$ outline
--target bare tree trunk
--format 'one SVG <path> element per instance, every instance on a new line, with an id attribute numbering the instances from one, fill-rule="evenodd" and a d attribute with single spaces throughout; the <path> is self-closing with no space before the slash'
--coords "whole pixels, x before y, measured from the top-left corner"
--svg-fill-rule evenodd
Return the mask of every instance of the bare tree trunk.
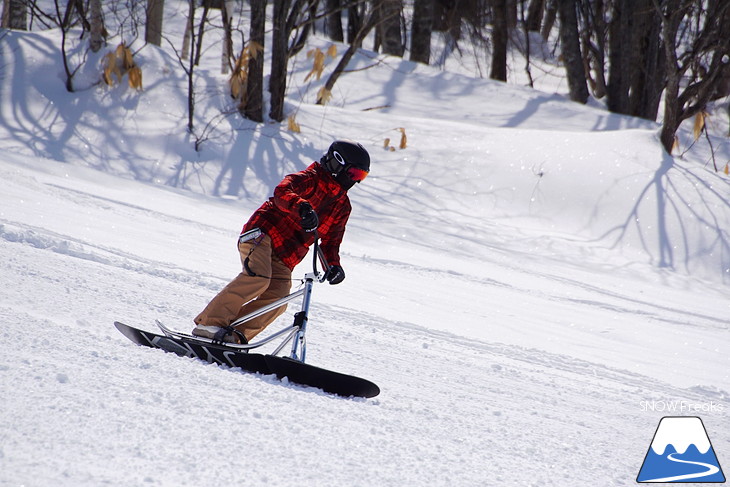
<path id="1" fill-rule="evenodd" d="M 82 24 L 83 28 L 81 36 L 83 37 L 84 31 L 90 31 L 90 27 L 84 8 L 84 4 L 82 0 L 69 0 L 61 24 L 62 27 L 67 29 L 71 26 L 73 14 L 75 12 Z M 59 0 L 54 0 L 57 4 Z"/>
<path id="2" fill-rule="evenodd" d="M 663 26 L 664 52 L 666 57 L 667 63 L 671 68 L 667 70 L 667 82 L 665 92 L 665 104 L 663 125 L 661 130 L 660 139 L 666 151 L 671 154 L 674 144 L 675 134 L 680 122 L 680 108 L 678 102 L 681 73 L 678 68 L 677 56 L 674 44 L 679 26 L 682 16 L 674 14 L 662 20 Z M 675 11 L 679 4 L 679 0 L 670 0 L 670 8 Z"/>
<path id="3" fill-rule="evenodd" d="M 402 40 L 401 21 L 401 14 L 403 6 L 401 0 L 379 0 L 377 8 L 380 10 L 380 21 L 377 27 L 382 43 L 382 51 L 386 54 L 403 57 L 404 49 Z"/>
<path id="4" fill-rule="evenodd" d="M 539 32 L 542 23 L 543 15 L 545 7 L 545 0 L 531 0 L 529 4 L 526 25 L 526 30 L 529 32 Z"/>
<path id="5" fill-rule="evenodd" d="M 591 4 L 582 4 L 583 15 L 587 22 L 590 22 L 590 29 L 585 29 L 583 45 L 583 53 L 585 58 L 587 58 L 587 65 L 588 73 L 592 73 L 592 77 L 589 81 L 591 85 L 591 89 L 595 98 L 600 99 L 606 96 L 605 62 L 606 56 L 606 39 L 607 25 L 605 19 L 604 0 L 596 0 Z M 591 42 L 591 36 L 594 36 L 595 42 Z"/>
<path id="6" fill-rule="evenodd" d="M 195 55 L 194 64 L 199 67 L 200 62 L 200 58 L 202 54 L 202 48 L 203 38 L 205 30 L 205 26 L 210 8 L 210 2 L 203 2 L 203 11 L 199 26 L 198 27 L 198 34 L 196 42 Z"/>
<path id="7" fill-rule="evenodd" d="M 221 14 L 224 33 L 221 55 L 221 74 L 228 74 L 233 56 L 233 50 L 232 29 L 231 24 L 233 16 L 234 2 L 231 0 L 225 0 L 221 2 Z"/>
<path id="8" fill-rule="evenodd" d="M 521 24 L 524 30 L 525 40 L 525 48 L 524 52 L 525 60 L 525 72 L 527 76 L 528 80 L 528 85 L 532 88 L 534 88 L 534 80 L 531 71 L 531 36 L 530 32 L 528 28 L 528 23 L 525 15 L 524 2 L 520 9 L 520 18 Z"/>
<path id="9" fill-rule="evenodd" d="M 0 23 L 0 27 L 18 30 L 27 30 L 27 4 L 26 0 L 3 0 L 3 7 L 2 20 Z"/>
<path id="10" fill-rule="evenodd" d="M 342 25 L 341 4 L 341 0 L 326 0 L 326 10 L 328 14 L 325 21 L 326 32 L 329 38 L 337 42 L 344 42 L 344 34 Z"/>
<path id="11" fill-rule="evenodd" d="M 505 16 L 507 24 L 508 30 L 517 28 L 518 15 L 518 11 L 517 0 L 506 0 L 506 12 Z"/>
<path id="12" fill-rule="evenodd" d="M 363 19 L 364 13 L 361 7 L 357 3 L 355 5 L 348 7 L 347 34 L 347 43 L 351 45 L 355 43 L 357 36 L 363 25 Z"/>
<path id="13" fill-rule="evenodd" d="M 194 61 L 195 55 L 193 26 L 194 22 L 196 5 L 195 7 L 196 0 L 189 0 L 188 21 L 186 31 L 184 37 L 183 55 L 181 61 L 184 67 L 187 59 L 189 59 L 189 64 L 185 68 L 187 76 L 188 86 L 188 132 L 192 134 L 194 130 L 194 109 L 195 105 L 194 90 L 194 73 L 195 65 Z"/>
<path id="14" fill-rule="evenodd" d="M 74 92 L 73 79 L 79 67 L 73 69 L 69 63 L 67 49 L 67 42 L 69 35 L 70 17 L 72 9 L 70 4 L 66 10 L 64 15 L 62 17 L 59 3 L 55 1 L 56 17 L 60 26 L 61 36 L 61 56 L 65 74 L 66 74 L 65 84 L 66 90 L 70 93 Z M 82 10 L 78 12 L 80 17 L 83 21 L 84 25 L 87 25 L 84 12 Z M 75 8 L 81 8 L 80 2 L 72 1 Z"/>
<path id="15" fill-rule="evenodd" d="M 609 110 L 615 113 L 629 114 L 629 96 L 631 60 L 633 54 L 631 46 L 633 11 L 633 0 L 615 0 L 612 18 L 609 28 L 609 75 L 607 89 L 607 103 Z"/>
<path id="16" fill-rule="evenodd" d="M 150 44 L 158 46 L 161 46 L 164 8 L 164 0 L 147 0 L 146 15 L 145 37 L 145 41 Z"/>
<path id="17" fill-rule="evenodd" d="M 319 0 L 296 0 L 291 9 L 286 25 L 286 31 L 290 33 L 297 29 L 299 32 L 297 38 L 289 45 L 287 53 L 288 58 L 293 57 L 302 50 L 305 46 L 310 33 L 314 30 Z M 300 18 L 306 11 L 306 18 L 300 21 Z"/>
<path id="18" fill-rule="evenodd" d="M 552 31 L 555 21 L 557 17 L 557 0 L 546 0 L 545 14 L 543 24 L 541 31 L 541 35 L 544 40 L 548 39 L 551 31 Z"/>
<path id="19" fill-rule="evenodd" d="M 90 34 L 89 45 L 92 52 L 98 52 L 102 47 L 104 43 L 103 34 L 104 27 L 103 26 L 103 20 L 101 4 L 101 0 L 90 0 L 89 5 L 89 12 Z"/>
<path id="20" fill-rule="evenodd" d="M 507 82 L 507 57 L 508 37 L 507 14 L 507 0 L 492 0 L 493 25 L 492 36 L 492 42 L 493 46 L 491 67 L 490 74 L 490 79 Z"/>
<path id="21" fill-rule="evenodd" d="M 567 78 L 571 100 L 585 104 L 588 98 L 588 91 L 582 53 L 581 54 L 576 7 L 577 9 L 576 0 L 559 0 L 558 5 L 560 20 L 560 35 L 563 59 L 566 68 Z"/>
<path id="22" fill-rule="evenodd" d="M 271 97 L 270 117 L 276 121 L 281 122 L 284 117 L 284 101 L 285 97 L 288 54 L 288 41 L 289 33 L 286 26 L 291 0 L 274 0 L 273 23 L 272 51 L 271 72 L 269 86 Z"/>
<path id="23" fill-rule="evenodd" d="M 67 52 L 66 49 L 66 45 L 68 34 L 68 29 L 65 27 L 61 27 L 61 32 L 62 36 L 61 43 L 61 53 L 63 62 L 64 70 L 66 74 L 65 86 L 68 92 L 70 93 L 74 92 L 73 81 L 74 72 L 72 72 L 68 62 Z"/>
<path id="24" fill-rule="evenodd" d="M 724 67 L 720 75 L 720 80 L 716 89 L 712 96 L 712 100 L 715 100 L 729 96 L 730 96 L 730 62 L 724 66 Z"/>
<path id="25" fill-rule="evenodd" d="M 661 32 L 661 20 L 652 6 L 651 0 L 636 0 L 637 9 L 634 26 L 635 38 L 633 42 L 634 62 L 632 63 L 629 102 L 629 114 L 651 120 L 656 120 L 661 95 L 665 85 L 666 75 L 666 60 L 662 43 Z"/>
<path id="26" fill-rule="evenodd" d="M 182 49 L 181 58 L 184 59 L 188 58 L 190 51 L 192 40 L 192 32 L 194 23 L 195 5 L 195 0 L 188 0 L 189 4 L 188 19 L 185 30 L 183 40 L 183 44 Z"/>
<path id="27" fill-rule="evenodd" d="M 248 69 L 246 104 L 244 111 L 244 116 L 249 119 L 258 122 L 263 122 L 263 87 L 264 59 L 263 50 L 265 39 L 266 0 L 250 0 L 251 8 L 250 31 L 251 36 L 249 46 L 251 48 L 256 45 L 261 45 L 261 51 L 254 57 L 249 60 Z"/>
<path id="28" fill-rule="evenodd" d="M 682 121 L 692 117 L 704 110 L 723 82 L 723 73 L 727 68 L 730 49 L 730 4 L 726 1 L 714 1 L 702 4 L 702 8 L 693 10 L 698 5 L 691 0 L 668 0 L 660 4 L 658 0 L 653 1 L 662 22 L 664 48 L 667 70 L 667 83 L 664 100 L 665 109 L 660 138 L 665 149 L 670 153 L 673 147 L 676 133 Z M 691 38 L 687 38 L 685 28 L 687 24 L 697 27 Z M 681 79 L 691 70 L 692 74 L 686 84 Z M 678 42 L 679 28 L 684 36 L 683 42 Z"/>
<path id="29" fill-rule="evenodd" d="M 415 0 L 412 24 L 411 37 L 411 45 L 410 60 L 427 64 L 430 62 L 430 53 L 434 7 L 434 0 Z"/>

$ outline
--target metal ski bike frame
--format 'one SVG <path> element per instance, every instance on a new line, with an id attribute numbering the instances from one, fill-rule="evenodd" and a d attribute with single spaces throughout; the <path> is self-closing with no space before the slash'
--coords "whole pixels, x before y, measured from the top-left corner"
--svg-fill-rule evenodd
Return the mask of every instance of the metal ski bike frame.
<path id="1" fill-rule="evenodd" d="M 234 344 L 230 343 L 220 344 L 232 349 L 246 351 L 260 347 L 284 336 L 284 341 L 270 354 L 276 356 L 283 350 L 287 343 L 292 342 L 289 358 L 304 363 L 306 356 L 306 330 L 313 286 L 314 282 L 324 283 L 330 268 L 319 245 L 319 236 L 315 230 L 314 235 L 313 272 L 305 274 L 302 288 L 270 304 L 237 319 L 229 325 L 234 327 L 262 315 L 267 312 L 285 305 L 302 296 L 302 303 L 301 310 L 295 314 L 293 325 L 285 328 L 265 338 L 253 343 L 245 344 Z M 212 340 L 177 332 L 166 327 L 157 320 L 158 325 L 167 336 L 190 339 L 207 343 L 217 343 Z M 324 272 L 318 272 L 317 265 L 318 259 L 321 264 Z"/>

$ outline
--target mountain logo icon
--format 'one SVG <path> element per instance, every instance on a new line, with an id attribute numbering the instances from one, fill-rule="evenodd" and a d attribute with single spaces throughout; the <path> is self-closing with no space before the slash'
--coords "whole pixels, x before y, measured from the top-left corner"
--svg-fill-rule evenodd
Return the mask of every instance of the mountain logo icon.
<path id="1" fill-rule="evenodd" d="M 699 417 L 664 417 L 660 421 L 636 480 L 639 483 L 666 483 L 670 482 L 683 483 L 689 482 L 698 483 L 724 483 L 726 480 L 708 436 L 704 425 Z"/>

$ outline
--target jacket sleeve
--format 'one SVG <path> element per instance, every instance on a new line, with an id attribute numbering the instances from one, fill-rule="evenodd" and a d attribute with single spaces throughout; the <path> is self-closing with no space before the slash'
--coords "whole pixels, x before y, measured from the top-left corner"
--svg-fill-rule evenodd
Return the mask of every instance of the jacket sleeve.
<path id="1" fill-rule="evenodd" d="M 322 238 L 321 247 L 326 260 L 330 266 L 335 265 L 340 265 L 339 249 L 345 232 L 347 222 L 351 212 L 351 206 L 348 201 L 346 204 L 341 206 L 334 216 L 333 223 L 326 235 Z"/>
<path id="2" fill-rule="evenodd" d="M 298 218 L 299 214 L 298 211 L 301 204 L 307 200 L 301 196 L 308 194 L 314 189 L 314 182 L 312 177 L 306 171 L 287 175 L 274 190 L 272 201 L 274 205 L 284 212 L 289 214 L 294 218 Z"/>

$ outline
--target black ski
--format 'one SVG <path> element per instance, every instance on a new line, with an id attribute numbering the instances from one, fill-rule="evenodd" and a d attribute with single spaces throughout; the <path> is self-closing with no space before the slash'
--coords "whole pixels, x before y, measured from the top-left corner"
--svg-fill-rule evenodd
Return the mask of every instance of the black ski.
<path id="1" fill-rule="evenodd" d="M 221 345 L 191 339 L 166 336 L 144 331 L 119 322 L 114 322 L 116 328 L 133 342 L 139 345 L 156 348 L 182 356 L 197 358 L 207 362 L 230 367 L 238 367 L 248 372 L 259 373 L 266 375 L 275 375 L 280 379 L 287 377 L 290 382 L 321 389 L 326 392 L 345 397 L 376 397 L 380 392 L 379 386 L 365 379 L 316 367 L 293 359 L 271 355 L 245 352 Z"/>

